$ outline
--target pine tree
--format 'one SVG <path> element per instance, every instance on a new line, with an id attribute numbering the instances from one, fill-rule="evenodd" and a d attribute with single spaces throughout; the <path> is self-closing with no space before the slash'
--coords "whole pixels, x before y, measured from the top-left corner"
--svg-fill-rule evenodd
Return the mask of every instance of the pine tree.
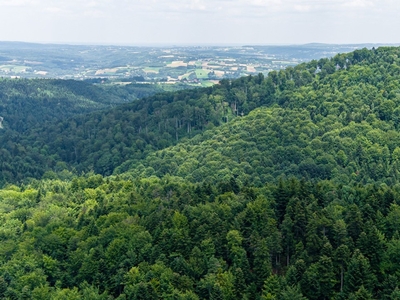
<path id="1" fill-rule="evenodd" d="M 265 281 L 262 292 L 261 300 L 267 300 L 278 299 L 281 293 L 281 284 L 278 276 L 276 275 L 270 275 Z"/>
<path id="2" fill-rule="evenodd" d="M 234 278 L 234 287 L 236 298 L 237 300 L 242 299 L 242 297 L 245 291 L 246 287 L 246 285 L 244 275 L 242 270 L 240 269 L 242 268 L 234 268 L 232 274 L 233 272 Z"/>
<path id="3" fill-rule="evenodd" d="M 384 300 L 388 300 L 392 299 L 392 295 L 396 290 L 399 291 L 398 288 L 398 280 L 396 276 L 392 275 L 388 275 L 383 282 L 382 285 L 380 296 L 380 299 Z"/>
<path id="4" fill-rule="evenodd" d="M 219 284 L 215 284 L 212 288 L 210 295 L 210 300 L 224 300 L 223 293 L 221 288 Z"/>
<path id="5" fill-rule="evenodd" d="M 4 297 L 7 290 L 7 284 L 3 276 L 0 276 L 0 298 Z"/>
<path id="6" fill-rule="evenodd" d="M 301 292 L 299 287 L 297 286 L 287 286 L 281 293 L 279 300 L 307 300 L 307 298 L 305 298 Z"/>
<path id="7" fill-rule="evenodd" d="M 282 222 L 285 214 L 287 204 L 289 200 L 289 194 L 285 185 L 282 179 L 280 179 L 278 183 L 278 186 L 274 194 L 275 201 L 276 205 L 276 212 L 277 218 L 280 224 Z"/>
<path id="8" fill-rule="evenodd" d="M 368 291 L 372 291 L 376 283 L 376 279 L 371 270 L 370 265 L 368 261 L 361 253 L 357 248 L 349 262 L 347 272 L 345 276 L 344 285 L 344 291 L 348 294 L 357 292 L 362 286 Z"/>
<path id="9" fill-rule="evenodd" d="M 343 290 L 344 282 L 344 277 L 345 269 L 347 265 L 347 263 L 350 257 L 350 251 L 347 246 L 348 245 L 341 245 L 336 249 L 335 254 L 335 264 L 337 264 L 339 268 L 340 280 L 340 292 L 344 291 Z"/>
<path id="10" fill-rule="evenodd" d="M 349 300 L 373 300 L 372 294 L 362 285 L 355 293 L 349 295 Z"/>

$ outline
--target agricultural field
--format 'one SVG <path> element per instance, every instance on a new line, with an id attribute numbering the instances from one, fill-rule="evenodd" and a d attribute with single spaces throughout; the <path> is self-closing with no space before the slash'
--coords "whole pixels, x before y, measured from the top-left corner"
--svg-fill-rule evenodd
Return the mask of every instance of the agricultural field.
<path id="1" fill-rule="evenodd" d="M 331 57 L 338 53 L 348 52 L 361 48 L 372 48 L 380 45 L 339 45 L 317 44 L 282 46 L 179 46 L 151 47 L 117 46 L 66 45 L 50 44 L 36 44 L 13 42 L 0 42 L 0 77 L 45 78 L 88 80 L 97 83 L 130 82 L 153 83 L 169 86 L 175 84 L 190 86 L 210 86 L 225 78 L 231 79 L 249 75 L 266 74 L 273 70 L 280 70 L 307 61 L 324 57 Z"/>

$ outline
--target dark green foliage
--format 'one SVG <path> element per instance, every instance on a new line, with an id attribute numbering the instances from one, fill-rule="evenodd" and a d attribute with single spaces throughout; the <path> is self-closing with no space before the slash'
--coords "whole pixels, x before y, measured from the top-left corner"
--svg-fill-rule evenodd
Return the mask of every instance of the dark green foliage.
<path id="1" fill-rule="evenodd" d="M 370 267 L 369 261 L 362 255 L 358 249 L 356 249 L 352 257 L 349 262 L 348 266 L 348 270 L 345 277 L 344 286 L 344 291 L 349 294 L 357 292 L 360 288 L 365 289 L 365 287 L 368 291 L 372 291 L 376 285 L 375 278 Z"/>

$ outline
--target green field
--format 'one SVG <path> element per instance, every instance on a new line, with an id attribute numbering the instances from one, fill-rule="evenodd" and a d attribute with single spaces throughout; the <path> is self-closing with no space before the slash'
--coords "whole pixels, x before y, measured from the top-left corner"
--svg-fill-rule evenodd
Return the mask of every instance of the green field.
<path id="1" fill-rule="evenodd" d="M 0 70 L 8 72 L 12 72 L 17 73 L 23 72 L 29 67 L 24 66 L 14 65 L 1 65 L 0 68 Z"/>
<path id="2" fill-rule="evenodd" d="M 195 72 L 189 72 L 187 73 L 186 73 L 182 75 L 182 79 L 188 79 L 189 76 Z"/>
<path id="3" fill-rule="evenodd" d="M 147 68 L 143 68 L 143 71 L 147 73 L 159 73 L 160 69 L 161 68 L 155 67 L 145 67 Z"/>
<path id="4" fill-rule="evenodd" d="M 205 80 L 206 81 L 201 81 L 201 85 L 204 87 L 209 87 L 214 85 L 215 83 L 211 81 Z"/>
<path id="5" fill-rule="evenodd" d="M 208 79 L 208 75 L 209 71 L 207 70 L 200 69 L 196 69 L 195 72 L 198 79 Z"/>

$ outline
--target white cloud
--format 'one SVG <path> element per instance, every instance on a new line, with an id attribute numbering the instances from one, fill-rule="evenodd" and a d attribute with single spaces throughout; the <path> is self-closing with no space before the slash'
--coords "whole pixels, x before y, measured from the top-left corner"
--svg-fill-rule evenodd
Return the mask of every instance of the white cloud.
<path id="1" fill-rule="evenodd" d="M 372 2 L 374 1 L 362 0 L 353 0 L 351 1 L 347 1 L 344 3 L 343 4 L 344 7 L 359 8 L 363 8 L 372 7 L 376 5 Z"/>
<path id="2" fill-rule="evenodd" d="M 400 9 L 399 0 L 224 0 L 86 0 L 0 0 L 0 18 L 3 23 L 15 24 L 12 30 L 0 31 L 0 40 L 32 40 L 45 41 L 55 37 L 71 41 L 85 41 L 99 39 L 109 42 L 114 40 L 118 31 L 118 41 L 133 42 L 143 42 L 170 41 L 174 43 L 196 42 L 231 41 L 237 43 L 254 41 L 258 43 L 325 42 L 375 41 L 387 39 L 394 42 L 398 39 L 393 28 L 399 28 L 400 24 L 398 16 Z M 102 27 L 101 36 L 94 30 Z"/>
<path id="3" fill-rule="evenodd" d="M 22 7 L 38 5 L 40 3 L 39 1 L 31 0 L 0 0 L 0 7 Z"/>

